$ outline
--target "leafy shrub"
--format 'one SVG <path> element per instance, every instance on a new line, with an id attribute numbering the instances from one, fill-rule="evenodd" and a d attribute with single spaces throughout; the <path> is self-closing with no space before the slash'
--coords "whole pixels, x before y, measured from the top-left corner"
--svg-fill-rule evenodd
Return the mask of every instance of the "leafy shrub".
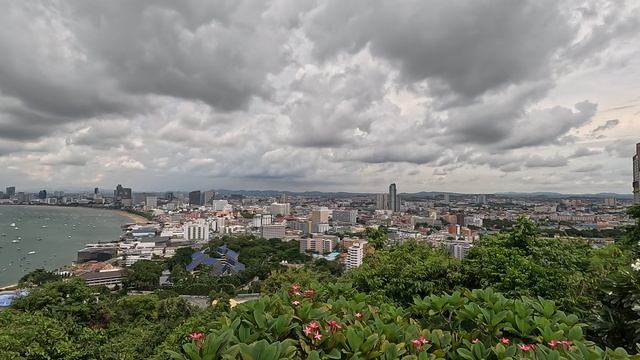
<path id="1" fill-rule="evenodd" d="M 577 316 L 558 311 L 553 302 L 539 299 L 508 300 L 502 295 L 489 290 L 417 298 L 409 311 L 385 302 L 373 306 L 371 296 L 351 292 L 343 285 L 304 290 L 297 283 L 286 293 L 263 297 L 258 300 L 240 305 L 191 335 L 191 341 L 183 344 L 181 352 L 167 351 L 173 359 L 397 359 L 507 359 L 533 357 L 540 359 L 623 359 L 629 357 L 624 350 L 602 350 L 584 339 L 583 326 Z M 339 294 L 341 290 L 347 290 L 348 297 Z"/>

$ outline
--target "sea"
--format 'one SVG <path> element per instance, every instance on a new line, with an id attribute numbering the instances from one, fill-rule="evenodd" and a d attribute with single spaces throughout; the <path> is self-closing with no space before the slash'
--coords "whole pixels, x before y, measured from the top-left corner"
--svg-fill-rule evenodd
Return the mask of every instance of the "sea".
<path id="1" fill-rule="evenodd" d="M 69 264 L 76 260 L 78 250 L 82 249 L 86 243 L 108 242 L 119 239 L 121 232 L 121 226 L 132 221 L 116 211 L 100 209 L 74 207 L 28 206 L 7 205 L 0 207 L 0 287 L 6 286 L 17 283 L 22 276 L 29 272 L 39 268 L 54 270 Z"/>

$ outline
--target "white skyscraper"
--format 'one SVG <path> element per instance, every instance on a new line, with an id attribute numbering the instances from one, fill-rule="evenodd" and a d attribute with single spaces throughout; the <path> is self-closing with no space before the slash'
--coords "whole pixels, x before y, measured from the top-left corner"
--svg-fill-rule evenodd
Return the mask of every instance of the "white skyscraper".
<path id="1" fill-rule="evenodd" d="M 269 212 L 273 215 L 279 215 L 288 216 L 290 213 L 290 204 L 288 203 L 272 203 L 269 208 Z"/>
<path id="2" fill-rule="evenodd" d="M 192 241 L 209 241 L 209 224 L 203 219 L 199 219 L 192 222 L 188 222 L 184 224 L 184 239 Z"/>
<path id="3" fill-rule="evenodd" d="M 363 260 L 364 256 L 364 243 L 357 242 L 348 248 L 348 254 L 346 264 L 346 270 L 350 270 L 358 267 L 362 265 Z"/>

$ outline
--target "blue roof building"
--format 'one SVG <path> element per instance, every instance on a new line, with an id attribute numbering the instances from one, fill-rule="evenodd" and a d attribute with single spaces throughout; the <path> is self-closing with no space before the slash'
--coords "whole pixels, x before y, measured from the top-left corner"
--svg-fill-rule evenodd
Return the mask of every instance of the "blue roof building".
<path id="1" fill-rule="evenodd" d="M 203 251 L 196 252 L 192 254 L 192 262 L 186 266 L 186 271 L 193 271 L 197 266 L 202 265 L 210 267 L 212 272 L 217 275 L 235 274 L 245 270 L 245 265 L 238 261 L 238 253 L 230 249 L 226 245 L 216 248 L 216 253 L 221 257 L 215 258 L 211 257 Z"/>

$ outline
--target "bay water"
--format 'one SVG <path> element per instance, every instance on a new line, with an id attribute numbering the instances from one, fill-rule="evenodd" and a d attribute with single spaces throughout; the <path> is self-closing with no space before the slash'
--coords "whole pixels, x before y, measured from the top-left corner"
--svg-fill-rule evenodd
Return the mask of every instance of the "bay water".
<path id="1" fill-rule="evenodd" d="M 86 243 L 107 242 L 117 240 L 121 234 L 121 225 L 132 221 L 117 211 L 78 207 L 31 206 L 4 205 L 0 208 L 0 287 L 16 283 L 25 274 L 38 268 L 53 270 L 69 264 L 76 259 L 78 250 L 82 249 Z"/>

